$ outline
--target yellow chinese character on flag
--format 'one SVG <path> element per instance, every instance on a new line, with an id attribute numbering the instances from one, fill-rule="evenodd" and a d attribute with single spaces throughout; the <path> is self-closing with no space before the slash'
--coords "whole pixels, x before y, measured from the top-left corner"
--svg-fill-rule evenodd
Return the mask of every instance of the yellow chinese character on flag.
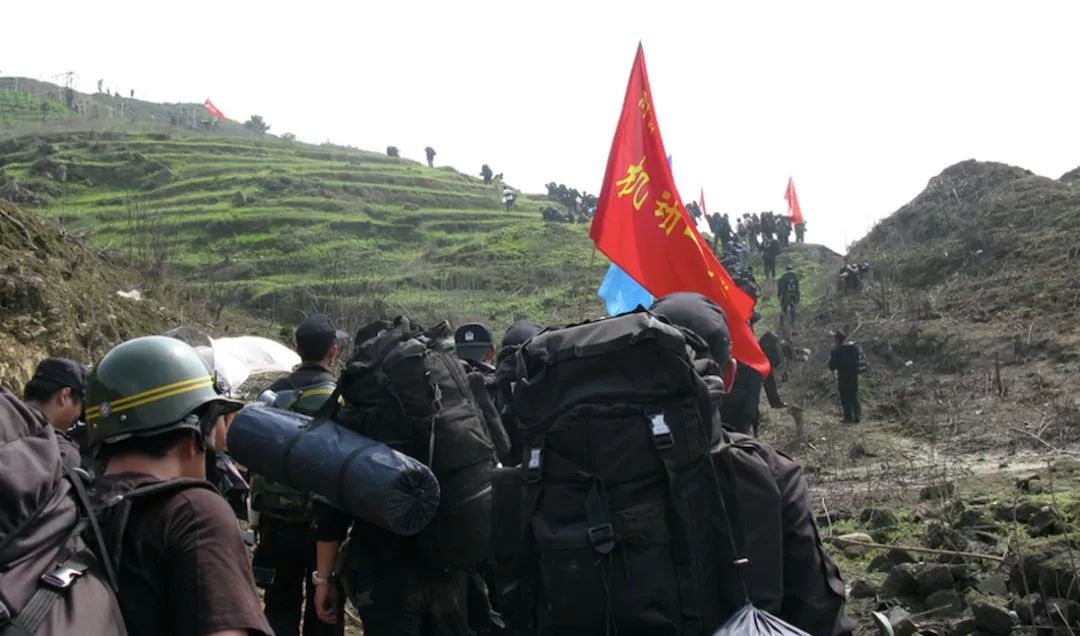
<path id="1" fill-rule="evenodd" d="M 615 185 L 620 188 L 617 194 L 621 197 L 632 194 L 633 196 L 632 201 L 635 209 L 639 210 L 649 195 L 648 185 L 650 178 L 643 168 L 646 158 L 644 155 L 638 164 L 632 164 L 627 167 L 627 176 L 623 179 L 617 181 Z"/>
<path id="2" fill-rule="evenodd" d="M 669 237 L 677 225 L 681 215 L 678 206 L 669 202 L 672 197 L 671 192 L 665 191 L 661 200 L 656 201 L 655 217 L 663 217 L 660 226 Z"/>

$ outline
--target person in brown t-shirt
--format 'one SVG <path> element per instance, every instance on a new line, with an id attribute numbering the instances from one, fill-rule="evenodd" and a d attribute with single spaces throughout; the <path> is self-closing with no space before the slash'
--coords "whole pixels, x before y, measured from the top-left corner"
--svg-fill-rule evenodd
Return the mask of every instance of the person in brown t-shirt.
<path id="1" fill-rule="evenodd" d="M 104 464 L 104 474 L 94 483 L 94 499 L 101 516 L 110 556 L 116 563 L 119 602 L 128 633 L 185 636 L 273 634 L 263 615 L 239 529 L 228 504 L 205 478 L 208 452 L 213 454 L 215 441 L 224 439 L 225 416 L 243 405 L 224 397 L 204 363 L 189 345 L 171 338 L 153 336 L 129 341 L 114 348 L 96 365 L 88 383 L 86 416 L 90 440 Z"/>

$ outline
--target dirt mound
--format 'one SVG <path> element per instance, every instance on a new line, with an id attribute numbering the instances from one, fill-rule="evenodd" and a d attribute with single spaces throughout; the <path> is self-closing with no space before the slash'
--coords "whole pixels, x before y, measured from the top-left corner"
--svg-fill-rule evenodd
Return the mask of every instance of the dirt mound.
<path id="1" fill-rule="evenodd" d="M 49 355 L 65 356 L 89 363 L 115 344 L 133 336 L 159 332 L 182 321 L 178 315 L 162 307 L 161 292 L 142 290 L 143 301 L 118 296 L 117 291 L 129 292 L 140 278 L 109 262 L 84 244 L 79 238 L 66 234 L 60 226 L 35 214 L 26 212 L 7 201 L 0 200 L 0 359 L 0 384 L 19 392 L 39 359 Z"/>
<path id="2" fill-rule="evenodd" d="M 1080 181 L 1080 167 L 1077 167 L 1061 176 L 1058 180 L 1064 183 L 1071 183 L 1076 181 Z"/>
<path id="3" fill-rule="evenodd" d="M 862 292 L 842 294 L 834 287 L 808 310 L 801 331 L 815 353 L 810 372 L 796 390 L 810 403 L 834 410 L 835 389 L 823 371 L 830 344 L 827 331 L 842 326 L 864 345 L 873 369 L 864 381 L 864 409 L 893 432 L 944 441 L 960 451 L 1070 444 L 1080 439 L 1080 328 L 1080 252 L 1075 235 L 1080 223 L 1080 191 L 1069 184 L 999 163 L 964 161 L 932 178 L 923 192 L 878 225 L 852 248 L 849 260 L 871 264 L 868 280 Z"/>

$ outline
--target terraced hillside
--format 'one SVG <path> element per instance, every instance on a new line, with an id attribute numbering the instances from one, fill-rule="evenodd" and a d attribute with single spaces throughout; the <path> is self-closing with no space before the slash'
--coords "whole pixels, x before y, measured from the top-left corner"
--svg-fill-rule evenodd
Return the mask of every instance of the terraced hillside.
<path id="1" fill-rule="evenodd" d="M 511 213 L 503 210 L 500 189 L 449 168 L 432 169 L 413 162 L 336 146 L 313 146 L 268 139 L 83 132 L 18 137 L 0 143 L 0 194 L 61 220 L 68 229 L 88 234 L 93 245 L 153 274 L 178 273 L 203 290 L 212 304 L 247 307 L 284 321 L 316 308 L 362 319 L 368 314 L 408 312 L 419 318 L 483 319 L 502 326 L 521 316 L 558 323 L 596 313 L 595 291 L 607 261 L 594 253 L 584 225 L 544 224 L 540 216 L 541 200 L 522 196 Z"/>

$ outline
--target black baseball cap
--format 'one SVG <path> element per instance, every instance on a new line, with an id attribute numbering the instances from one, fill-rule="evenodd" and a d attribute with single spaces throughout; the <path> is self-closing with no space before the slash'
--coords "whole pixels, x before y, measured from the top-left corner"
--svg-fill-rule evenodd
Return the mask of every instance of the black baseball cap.
<path id="1" fill-rule="evenodd" d="M 61 388 L 68 387 L 80 397 L 85 395 L 88 371 L 81 363 L 65 358 L 46 358 L 39 363 L 30 382 L 44 384 L 54 387 Z"/>
<path id="2" fill-rule="evenodd" d="M 478 323 L 470 323 L 460 326 L 455 333 L 455 340 L 457 355 L 462 359 L 480 362 L 485 361 L 494 349 L 493 331 L 485 325 Z"/>
<path id="3" fill-rule="evenodd" d="M 314 314 L 308 317 L 296 328 L 295 337 L 297 348 L 303 358 L 307 355 L 308 359 L 319 358 L 325 355 L 332 345 L 346 338 L 347 334 L 337 329 L 330 318 L 324 314 Z"/>

